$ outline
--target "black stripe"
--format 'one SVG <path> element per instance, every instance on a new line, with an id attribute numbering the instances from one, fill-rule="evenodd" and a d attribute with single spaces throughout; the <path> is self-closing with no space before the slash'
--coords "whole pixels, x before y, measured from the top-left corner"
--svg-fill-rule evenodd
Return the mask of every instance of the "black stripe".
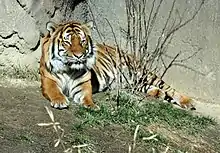
<path id="1" fill-rule="evenodd" d="M 94 55 L 94 50 L 93 46 L 94 48 L 92 40 L 90 36 L 88 36 L 89 42 L 89 43 L 91 50 L 89 53 L 90 53 L 88 57 L 90 57 Z"/>
<path id="2" fill-rule="evenodd" d="M 100 87 L 100 84 L 98 80 L 97 75 L 93 69 L 91 69 L 91 77 L 92 91 L 94 93 L 98 92 Z"/>
<path id="3" fill-rule="evenodd" d="M 95 74 L 99 75 L 100 77 L 101 73 L 97 66 L 95 64 L 93 68 L 92 68 Z"/>
<path id="4" fill-rule="evenodd" d="M 81 92 L 82 92 L 81 88 L 80 90 L 76 91 L 73 96 L 72 98 L 74 98 L 76 94 L 80 93 Z"/>
<path id="5" fill-rule="evenodd" d="M 75 70 L 74 68 L 74 70 L 70 72 L 72 73 L 71 78 L 74 80 L 76 80 L 81 77 L 88 72 L 87 71 L 87 70 L 84 69 L 80 70 Z"/>
<path id="6" fill-rule="evenodd" d="M 59 50 L 60 44 L 60 40 L 58 40 L 58 55 L 61 56 Z"/>
<path id="7" fill-rule="evenodd" d="M 169 101 L 167 102 L 171 102 L 172 99 L 173 101 L 173 98 L 166 93 L 168 92 L 165 92 L 165 95 L 164 100 Z"/>
<path id="8" fill-rule="evenodd" d="M 165 82 L 162 80 L 160 80 L 160 82 L 158 86 L 160 89 L 163 89 L 164 85 Z"/>
<path id="9" fill-rule="evenodd" d="M 110 77 L 108 75 L 105 71 L 103 71 L 104 73 L 104 78 L 107 86 L 108 86 L 110 81 Z"/>
<path id="10" fill-rule="evenodd" d="M 59 49 L 60 47 L 60 40 L 58 40 L 58 55 L 61 56 L 60 53 Z"/>
<path id="11" fill-rule="evenodd" d="M 60 32 L 59 39 L 62 39 L 63 41 L 63 37 L 61 36 L 63 36 L 63 32 Z"/>
<path id="12" fill-rule="evenodd" d="M 78 24 L 74 23 L 73 24 L 66 27 L 65 29 L 67 29 L 67 27 L 72 27 L 70 28 L 76 27 L 80 29 L 82 32 L 81 28 L 82 29 Z"/>
<path id="13" fill-rule="evenodd" d="M 108 63 L 107 65 L 106 62 L 101 59 L 99 59 L 99 61 L 104 68 L 108 70 L 110 70 L 109 65 L 108 67 Z"/>
<path id="14" fill-rule="evenodd" d="M 100 55 L 101 56 L 109 61 L 115 61 L 113 60 L 112 60 L 111 56 L 112 56 L 110 52 L 109 53 L 107 48 L 105 49 L 106 51 L 106 55 L 104 52 L 98 51 L 98 55 L 99 53 Z"/>
<path id="15" fill-rule="evenodd" d="M 78 87 L 87 82 L 91 80 L 90 79 L 85 81 L 84 81 L 77 84 L 74 88 Z"/>
<path id="16" fill-rule="evenodd" d="M 149 83 L 148 81 L 149 85 L 153 85 L 154 82 L 157 78 L 157 76 L 153 74 L 153 76 L 149 79 L 151 79 Z"/>
<path id="17" fill-rule="evenodd" d="M 56 40 L 53 40 L 52 45 L 52 49 L 51 53 L 52 55 L 52 59 L 56 58 L 55 57 L 55 53 L 54 55 L 55 49 L 55 42 L 54 41 Z"/>
<path id="18" fill-rule="evenodd" d="M 90 36 L 88 35 L 89 42 L 92 49 L 93 51 L 93 42 Z"/>
<path id="19" fill-rule="evenodd" d="M 65 88 L 62 90 L 64 95 L 69 96 L 69 94 L 70 94 L 68 89 L 66 85 Z"/>
<path id="20" fill-rule="evenodd" d="M 78 87 L 87 82 L 91 80 L 90 79 L 88 80 L 87 80 L 83 82 L 81 82 L 75 86 L 72 90 L 73 90 Z M 78 93 L 82 91 L 80 88 L 79 90 L 74 93 L 72 97 L 73 99 L 74 97 L 77 93 Z"/>
<path id="21" fill-rule="evenodd" d="M 48 72 L 52 71 L 53 67 L 54 68 L 52 64 L 50 62 L 50 71 Z"/>

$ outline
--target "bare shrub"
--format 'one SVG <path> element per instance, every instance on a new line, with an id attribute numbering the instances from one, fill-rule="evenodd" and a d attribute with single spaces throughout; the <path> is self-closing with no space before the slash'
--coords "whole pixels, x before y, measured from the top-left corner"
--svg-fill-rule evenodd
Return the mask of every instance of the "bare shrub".
<path id="1" fill-rule="evenodd" d="M 173 63 L 180 61 L 182 62 L 191 58 L 197 54 L 197 52 L 192 53 L 190 56 L 180 60 L 179 57 L 182 53 L 181 50 L 177 53 L 170 53 L 169 46 L 171 44 L 174 37 L 177 31 L 178 31 L 192 21 L 198 14 L 204 4 L 205 0 L 200 0 L 200 4 L 194 10 L 192 14 L 189 18 L 186 18 L 185 13 L 188 11 L 186 7 L 181 15 L 179 10 L 175 6 L 177 0 L 173 0 L 169 10 L 167 11 L 168 15 L 160 30 L 160 34 L 157 37 L 156 45 L 154 44 L 150 44 L 150 40 L 154 33 L 153 33 L 155 29 L 157 21 L 160 15 L 160 11 L 165 1 L 163 0 L 152 0 L 152 2 L 150 10 L 146 8 L 149 4 L 149 1 L 145 0 L 125 0 L 126 5 L 127 21 L 127 30 L 121 29 L 126 35 L 126 44 L 128 49 L 135 58 L 140 59 L 140 66 L 145 67 L 141 69 L 146 69 L 157 72 L 162 69 L 161 74 L 161 78 L 165 75 L 168 69 L 172 67 Z M 170 60 L 167 65 L 163 59 L 169 55 L 173 56 L 169 56 Z M 162 66 L 158 64 L 162 62 Z M 139 70 L 138 66 L 136 69 Z"/>

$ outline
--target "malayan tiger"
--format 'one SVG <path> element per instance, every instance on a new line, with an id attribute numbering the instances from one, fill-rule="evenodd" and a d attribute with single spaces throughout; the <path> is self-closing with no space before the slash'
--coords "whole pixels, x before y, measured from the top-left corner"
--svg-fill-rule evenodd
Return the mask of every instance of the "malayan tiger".
<path id="1" fill-rule="evenodd" d="M 51 22 L 47 22 L 47 27 L 48 33 L 43 37 L 41 42 L 42 46 L 42 54 L 40 62 L 41 87 L 43 96 L 50 101 L 52 107 L 61 109 L 67 107 L 71 101 L 81 104 L 86 107 L 96 109 L 100 108 L 93 102 L 92 94 L 98 92 L 117 87 L 117 81 L 118 71 L 122 71 L 125 72 L 132 68 L 132 63 L 138 63 L 138 60 L 134 60 L 131 56 L 113 47 L 107 45 L 96 43 L 92 40 L 90 30 L 92 26 L 91 22 L 83 24 L 75 21 L 57 24 Z M 129 84 L 136 87 L 137 91 L 143 92 L 147 96 L 151 96 L 160 97 L 169 102 L 175 103 L 176 104 L 183 108 L 190 109 L 195 109 L 189 97 L 178 92 L 167 84 L 153 73 L 140 67 L 138 71 L 143 71 L 142 75 L 137 76 L 137 82 L 129 82 Z M 132 80 L 133 74 L 131 73 L 126 80 L 131 80 Z M 120 61 L 117 57 L 121 56 Z M 126 81 L 123 78 L 121 82 Z M 121 65 L 119 67 L 119 61 Z"/>

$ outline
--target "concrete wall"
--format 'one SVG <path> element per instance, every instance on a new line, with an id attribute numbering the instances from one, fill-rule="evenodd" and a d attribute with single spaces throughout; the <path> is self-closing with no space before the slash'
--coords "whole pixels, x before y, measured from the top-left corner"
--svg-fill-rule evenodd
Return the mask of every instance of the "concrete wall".
<path id="1" fill-rule="evenodd" d="M 169 48 L 169 52 L 172 55 L 181 50 L 184 54 L 179 58 L 182 59 L 188 56 L 194 52 L 199 52 L 193 58 L 181 63 L 186 66 L 174 66 L 169 70 L 164 79 L 175 88 L 193 97 L 195 97 L 215 103 L 220 103 L 220 34 L 220 9 L 219 0 L 206 0 L 204 5 L 200 12 L 192 22 L 176 33 L 173 41 Z M 123 46 L 124 39 L 120 31 L 120 27 L 126 29 L 126 13 L 124 0 L 90 0 L 90 6 L 98 26 L 100 32 L 103 37 L 101 40 L 97 32 L 93 32 L 98 41 L 103 40 L 115 45 L 111 30 L 105 19 L 106 17 L 113 26 L 116 36 L 121 45 Z M 152 37 L 151 46 L 155 45 L 155 39 L 164 24 L 172 3 L 172 0 L 165 0 L 159 13 L 159 17 L 156 24 Z M 187 19 L 192 15 L 194 8 L 199 6 L 200 0 L 177 0 L 175 7 L 180 13 L 187 9 L 184 19 Z M 151 8 L 152 4 L 152 0 L 149 0 L 147 8 Z"/>

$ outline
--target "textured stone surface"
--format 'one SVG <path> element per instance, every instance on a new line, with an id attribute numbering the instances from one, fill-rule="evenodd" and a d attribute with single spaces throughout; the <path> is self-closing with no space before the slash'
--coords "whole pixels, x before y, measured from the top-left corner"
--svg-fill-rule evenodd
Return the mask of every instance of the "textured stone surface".
<path id="1" fill-rule="evenodd" d="M 86 4 L 82 3 L 78 6 L 74 6 L 78 4 L 83 0 L 19 0 L 0 0 L 0 63 L 0 69 L 13 66 L 20 67 L 26 66 L 32 68 L 37 68 L 40 55 L 41 52 L 40 47 L 40 36 L 46 32 L 46 23 L 51 20 L 57 22 L 68 20 L 76 18 L 79 20 L 84 21 L 85 16 L 86 12 L 85 5 Z M 74 8 L 77 11 L 73 11 Z"/>
<path id="2" fill-rule="evenodd" d="M 220 53 L 219 49 L 220 45 L 219 37 L 220 33 L 220 15 L 219 8 L 220 0 L 207 0 L 202 8 L 200 12 L 193 21 L 176 33 L 171 45 L 169 47 L 169 52 L 174 56 L 180 49 L 183 53 L 180 58 L 181 60 L 195 52 L 199 52 L 194 57 L 181 63 L 181 65 L 177 65 L 172 67 L 165 76 L 165 80 L 175 88 L 193 97 L 198 97 L 209 102 L 220 103 Z M 91 18 L 94 17 L 97 23 L 100 35 L 98 32 L 94 31 L 95 37 L 99 40 L 101 34 L 102 40 L 115 44 L 114 38 L 112 34 L 111 29 L 105 19 L 106 17 L 113 27 L 117 40 L 120 46 L 124 46 L 125 38 L 124 40 L 123 34 L 120 29 L 126 29 L 127 23 L 126 18 L 127 20 L 124 0 L 117 1 L 113 0 L 104 1 L 102 0 L 91 0 L 89 2 L 92 12 Z M 171 7 L 172 1 L 168 0 L 164 0 L 160 10 L 158 18 L 155 25 L 156 25 L 152 33 L 151 40 L 149 48 L 152 49 L 155 47 L 158 36 L 168 14 Z M 186 9 L 184 19 L 188 18 L 192 15 L 194 8 L 199 6 L 199 0 L 195 1 L 189 0 L 176 0 L 175 9 L 177 13 L 177 9 L 181 13 Z M 148 0 L 146 6 L 149 11 L 152 5 L 152 0 Z M 157 4 L 160 0 L 156 0 Z"/>

